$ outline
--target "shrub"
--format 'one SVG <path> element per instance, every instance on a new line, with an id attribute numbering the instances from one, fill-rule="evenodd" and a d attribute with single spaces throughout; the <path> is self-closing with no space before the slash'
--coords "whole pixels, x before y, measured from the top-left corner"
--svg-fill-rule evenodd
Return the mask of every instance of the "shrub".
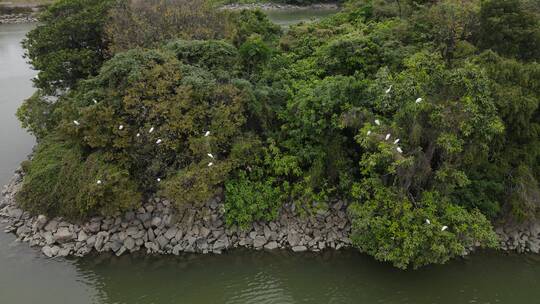
<path id="1" fill-rule="evenodd" d="M 64 141 L 58 138 L 46 137 L 40 144 L 31 162 L 26 165 L 26 173 L 21 191 L 17 194 L 17 199 L 21 206 L 30 212 L 64 216 L 72 218 L 85 218 L 92 215 L 112 215 L 118 212 L 125 211 L 139 206 L 142 197 L 137 190 L 136 183 L 131 180 L 128 172 L 104 160 L 103 154 L 95 153 L 85 157 L 83 150 L 76 142 Z"/>

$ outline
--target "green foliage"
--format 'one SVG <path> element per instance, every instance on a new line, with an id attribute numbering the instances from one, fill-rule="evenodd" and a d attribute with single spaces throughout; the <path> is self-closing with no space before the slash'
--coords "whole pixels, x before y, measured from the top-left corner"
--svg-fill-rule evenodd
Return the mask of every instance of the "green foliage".
<path id="1" fill-rule="evenodd" d="M 23 128 L 25 128 L 35 136 L 38 141 L 44 138 L 57 124 L 60 118 L 54 115 L 55 103 L 47 100 L 46 96 L 44 96 L 42 91 L 39 90 L 26 100 L 24 102 L 18 109 L 16 114 L 21 123 Z"/>
<path id="2" fill-rule="evenodd" d="M 232 13 L 229 18 L 231 23 L 231 31 L 228 38 L 234 45 L 238 47 L 248 40 L 249 37 L 253 35 L 257 35 L 266 43 L 275 43 L 281 34 L 281 28 L 277 25 L 271 22 L 266 15 L 260 10 L 241 10 L 240 12 Z"/>
<path id="3" fill-rule="evenodd" d="M 226 35 L 228 25 L 226 18 L 226 12 L 216 10 L 205 0 L 149 0 L 145 1 L 125 0 L 120 0 L 111 11 L 109 21 L 106 26 L 107 38 L 111 41 L 108 52 L 117 53 L 138 47 L 149 48 L 158 46 L 165 41 L 176 38 L 189 39 L 219 39 Z"/>
<path id="4" fill-rule="evenodd" d="M 479 44 L 482 48 L 491 49 L 505 56 L 510 56 L 524 60 L 540 60 L 540 22 L 539 15 L 533 13 L 526 8 L 523 1 L 517 0 L 490 0 L 482 2 L 481 9 L 479 16 L 480 20 L 480 27 L 478 36 Z"/>
<path id="5" fill-rule="evenodd" d="M 141 195 L 137 190 L 136 184 L 129 178 L 128 172 L 104 160 L 103 154 L 95 153 L 86 157 L 80 146 L 76 143 L 52 137 L 47 137 L 41 142 L 30 163 L 24 166 L 26 173 L 22 188 L 18 194 L 17 199 L 23 208 L 32 212 L 59 215 L 74 218 L 82 218 L 91 215 L 110 215 L 136 207 L 140 204 Z"/>
<path id="6" fill-rule="evenodd" d="M 352 241 L 360 250 L 373 256 L 378 260 L 392 263 L 396 267 L 404 269 L 411 267 L 415 268 L 434 263 L 444 263 L 453 257 L 463 255 L 467 248 L 480 244 L 487 247 L 496 247 L 498 243 L 496 234 L 492 231 L 490 223 L 481 213 L 476 210 L 469 212 L 463 208 L 452 204 L 435 192 L 425 191 L 419 201 L 413 201 L 401 195 L 397 189 L 383 186 L 378 179 L 366 179 L 354 188 L 358 198 L 362 203 L 357 203 L 350 206 L 349 210 L 354 217 Z M 442 226 L 450 227 L 443 231 Z"/>
<path id="7" fill-rule="evenodd" d="M 254 180 L 250 179 L 245 172 L 240 172 L 238 177 L 225 182 L 225 211 L 226 221 L 228 225 L 236 225 L 243 229 L 247 229 L 252 222 L 264 220 L 269 221 L 276 219 L 281 205 L 280 191 L 274 186 L 272 178 L 262 181 L 260 176 Z"/>
<path id="8" fill-rule="evenodd" d="M 35 84 L 47 94 L 56 94 L 57 91 L 74 87 L 78 80 L 95 75 L 106 58 L 107 41 L 104 37 L 103 29 L 107 18 L 107 12 L 113 1 L 109 0 L 60 0 L 49 6 L 39 17 L 40 24 L 27 34 L 27 38 L 23 42 L 26 52 L 26 56 L 35 69 L 39 71 L 39 78 L 34 80 Z"/>

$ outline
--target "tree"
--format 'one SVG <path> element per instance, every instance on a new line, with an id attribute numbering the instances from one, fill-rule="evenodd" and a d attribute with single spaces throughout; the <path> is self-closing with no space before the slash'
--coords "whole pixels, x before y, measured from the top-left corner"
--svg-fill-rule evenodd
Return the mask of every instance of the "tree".
<path id="1" fill-rule="evenodd" d="M 27 38 L 23 41 L 23 45 L 26 49 L 26 56 L 34 68 L 39 71 L 38 78 L 34 79 L 35 84 L 47 94 L 58 94 L 62 90 L 73 88 L 79 80 L 96 74 L 100 67 L 107 57 L 106 52 L 108 43 L 104 36 L 103 28 L 107 18 L 107 12 L 114 0 L 60 0 L 49 6 L 39 17 L 40 24 L 27 34 Z"/>

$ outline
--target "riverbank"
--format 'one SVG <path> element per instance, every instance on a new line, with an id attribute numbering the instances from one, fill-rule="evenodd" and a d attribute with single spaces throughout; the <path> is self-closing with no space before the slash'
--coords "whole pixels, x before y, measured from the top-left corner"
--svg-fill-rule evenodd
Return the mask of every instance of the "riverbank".
<path id="1" fill-rule="evenodd" d="M 278 220 L 267 223 L 258 222 L 253 224 L 245 231 L 226 227 L 223 215 L 223 205 L 218 196 L 202 207 L 187 206 L 184 210 L 176 211 L 167 200 L 154 198 L 145 203 L 139 209 L 113 217 L 95 217 L 84 223 L 70 223 L 59 217 L 50 219 L 43 215 L 33 216 L 19 208 L 14 198 L 22 183 L 22 172 L 18 169 L 8 185 L 4 186 L 0 202 L 0 215 L 6 233 L 14 233 L 20 242 L 27 242 L 33 247 L 39 247 L 46 257 L 67 256 L 84 256 L 94 252 L 111 252 L 118 256 L 128 253 L 144 251 L 148 254 L 210 253 L 219 254 L 228 249 L 237 248 L 248 248 L 258 250 L 286 249 L 295 252 L 311 251 L 318 252 L 327 249 L 337 250 L 351 246 L 349 235 L 351 228 L 351 223 L 346 211 L 346 205 L 341 201 L 335 202 L 330 209 L 310 217 L 299 216 L 291 207 L 283 208 Z M 500 239 L 501 250 L 522 253 L 540 253 L 540 222 L 511 227 L 498 227 L 496 231 Z"/>
<path id="2" fill-rule="evenodd" d="M 0 15 L 0 24 L 16 24 L 29 23 L 38 22 L 36 13 L 21 13 L 19 14 L 12 14 Z"/>
<path id="3" fill-rule="evenodd" d="M 309 218 L 300 217 L 290 208 L 283 209 L 278 220 L 267 223 L 255 223 L 246 231 L 225 227 L 223 215 L 223 205 L 218 197 L 201 207 L 187 207 L 181 211 L 175 211 L 167 200 L 153 198 L 138 209 L 115 217 L 95 217 L 86 222 L 78 224 L 68 222 L 60 218 L 49 219 L 43 215 L 34 217 L 18 208 L 14 198 L 21 185 L 22 179 L 21 171 L 17 171 L 9 184 L 4 187 L 0 204 L 0 216 L 6 225 L 5 232 L 15 233 L 20 241 L 27 242 L 33 247 L 40 247 L 42 252 L 48 257 L 63 256 L 84 256 L 94 252 L 111 252 L 119 256 L 129 252 L 145 251 L 149 254 L 153 254 L 210 253 L 219 254 L 228 249 L 241 247 L 262 250 L 287 249 L 295 252 L 312 251 L 317 252 L 328 248 L 337 250 L 350 246 L 351 242 L 349 236 L 351 226 L 346 211 L 346 206 L 341 202 L 336 202 L 331 209 Z"/>
<path id="4" fill-rule="evenodd" d="M 221 9 L 230 10 L 258 9 L 265 10 L 327 10 L 336 10 L 340 8 L 339 3 L 317 3 L 306 5 L 299 5 L 285 4 L 270 2 L 265 2 L 263 3 L 236 3 L 226 4 L 220 7 Z"/>

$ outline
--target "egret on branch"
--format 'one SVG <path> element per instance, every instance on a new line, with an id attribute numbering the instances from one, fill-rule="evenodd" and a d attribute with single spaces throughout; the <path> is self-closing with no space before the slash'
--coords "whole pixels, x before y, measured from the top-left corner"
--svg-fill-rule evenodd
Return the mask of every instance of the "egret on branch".
<path id="1" fill-rule="evenodd" d="M 77 126 L 81 125 L 80 124 L 77 120 L 73 120 L 73 123 Z"/>
<path id="2" fill-rule="evenodd" d="M 390 87 L 384 92 L 387 94 L 391 91 L 392 87 L 392 85 L 390 85 Z"/>
<path id="3" fill-rule="evenodd" d="M 210 131 L 206 131 L 204 135 L 206 137 L 208 137 L 210 135 Z"/>

